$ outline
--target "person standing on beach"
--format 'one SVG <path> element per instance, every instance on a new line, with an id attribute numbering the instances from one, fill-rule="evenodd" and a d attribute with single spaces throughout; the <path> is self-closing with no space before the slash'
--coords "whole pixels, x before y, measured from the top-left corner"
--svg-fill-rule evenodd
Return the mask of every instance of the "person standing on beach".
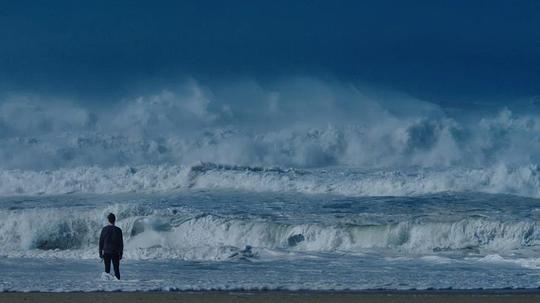
<path id="1" fill-rule="evenodd" d="M 116 216 L 111 212 L 107 217 L 109 224 L 102 229 L 99 242 L 99 254 L 100 258 L 104 260 L 105 268 L 106 273 L 110 274 L 110 266 L 112 261 L 116 278 L 120 280 L 120 272 L 119 268 L 123 253 L 123 238 L 122 231 L 119 227 L 115 226 Z"/>

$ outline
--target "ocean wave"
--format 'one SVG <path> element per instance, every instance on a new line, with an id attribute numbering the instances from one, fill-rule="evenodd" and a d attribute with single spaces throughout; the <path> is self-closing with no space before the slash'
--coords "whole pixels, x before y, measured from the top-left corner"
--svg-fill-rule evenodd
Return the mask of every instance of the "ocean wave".
<path id="1" fill-rule="evenodd" d="M 138 96 L 115 102 L 89 107 L 75 100 L 59 101 L 51 97 L 21 95 L 2 98 L 0 105 L 0 169 L 7 170 L 19 169 L 36 171 L 95 166 L 99 167 L 181 165 L 186 166 L 197 161 L 254 167 L 322 168 L 332 166 L 360 167 L 364 169 L 374 169 L 416 166 L 425 168 L 472 167 L 491 167 L 499 164 L 514 167 L 540 163 L 538 132 L 540 128 L 540 117 L 532 111 L 498 108 L 489 112 L 450 111 L 428 102 L 397 94 L 373 93 L 350 84 L 328 82 L 301 77 L 268 86 L 253 82 L 229 83 L 219 87 L 207 88 L 193 81 L 152 95 Z"/>
<path id="2" fill-rule="evenodd" d="M 0 196 L 25 195 L 54 195 L 72 193 L 106 194 L 131 192 L 148 193 L 208 189 L 231 189 L 256 192 L 293 192 L 309 194 L 331 194 L 349 196 L 411 196 L 449 191 L 462 192 L 467 191 L 510 194 L 531 197 L 540 197 L 540 168 L 535 165 L 512 167 L 501 165 L 485 168 L 470 169 L 458 168 L 439 170 L 435 169 L 411 168 L 396 170 L 366 170 L 346 168 L 311 169 L 292 169 L 223 165 L 211 163 L 201 163 L 190 166 L 169 166 L 113 167 L 109 168 L 91 167 L 83 167 L 46 171 L 0 170 Z"/>
<path id="3" fill-rule="evenodd" d="M 142 206 L 113 205 L 107 208 L 83 211 L 70 209 L 33 209 L 0 211 L 0 256 L 13 257 L 96 258 L 96 245 L 105 214 L 110 211 L 115 211 L 121 220 L 117 223 L 124 230 L 125 244 L 125 257 L 132 259 L 176 259 L 193 260 L 268 259 L 293 257 L 298 254 L 313 253 L 361 254 L 374 249 L 403 254 L 430 254 L 444 252 L 501 253 L 534 246 L 540 244 L 540 229 L 537 222 L 528 220 L 507 222 L 479 217 L 469 217 L 454 221 L 440 221 L 411 219 L 399 222 L 376 225 L 360 225 L 336 221 L 332 224 L 314 223 L 289 223 L 254 217 L 250 218 L 187 213 L 172 209 L 155 210 Z"/>
<path id="4" fill-rule="evenodd" d="M 500 264 L 504 264 L 517 265 L 525 268 L 536 269 L 540 269 L 540 258 L 506 258 L 498 254 L 490 254 L 480 258 L 468 258 L 468 260 L 473 260 L 479 262 L 485 263 Z"/>

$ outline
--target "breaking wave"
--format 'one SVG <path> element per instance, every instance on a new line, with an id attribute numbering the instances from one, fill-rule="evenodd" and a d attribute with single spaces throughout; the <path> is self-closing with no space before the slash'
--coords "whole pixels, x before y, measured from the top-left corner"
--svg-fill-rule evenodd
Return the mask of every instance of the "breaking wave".
<path id="1" fill-rule="evenodd" d="M 252 81 L 239 81 L 206 87 L 194 81 L 189 81 L 172 90 L 165 90 L 153 95 L 131 97 L 113 104 L 88 104 L 46 96 L 4 95 L 0 101 L 0 195 L 35 194 L 144 192 L 166 191 L 191 188 L 231 188 L 254 191 L 292 191 L 306 193 L 332 193 L 346 195 L 412 195 L 446 191 L 481 191 L 539 197 L 538 165 L 540 161 L 540 117 L 533 108 L 527 111 L 504 108 L 489 111 L 451 110 L 401 94 L 376 92 L 356 85 L 308 78 L 291 78 L 279 82 L 262 84 Z"/>
<path id="2" fill-rule="evenodd" d="M 132 259 L 155 259 L 222 260 L 242 258 L 253 259 L 264 259 L 278 256 L 282 258 L 299 253 L 324 253 L 361 254 L 373 249 L 410 254 L 425 254 L 454 251 L 503 253 L 540 244 L 540 230 L 537 222 L 527 220 L 512 222 L 506 222 L 473 216 L 454 221 L 436 221 L 424 219 L 412 219 L 400 222 L 371 225 L 345 223 L 338 220 L 331 224 L 313 223 L 298 224 L 278 222 L 267 219 L 252 217 L 221 216 L 205 214 L 194 214 L 173 209 L 155 210 L 141 206 L 115 205 L 107 208 L 95 210 L 46 209 L 0 210 L 0 256 L 17 257 L 97 258 L 96 246 L 104 215 L 109 211 L 115 211 L 122 219 L 117 224 L 125 231 L 125 257 Z"/>
<path id="3" fill-rule="evenodd" d="M 394 168 L 417 166 L 426 168 L 443 167 L 491 167 L 498 164 L 513 167 L 538 164 L 540 155 L 540 117 L 535 108 L 531 110 L 500 108 L 479 112 L 465 109 L 451 110 L 401 94 L 378 92 L 348 83 L 325 81 L 309 78 L 290 78 L 280 82 L 263 84 L 252 81 L 239 81 L 208 87 L 193 81 L 150 95 L 130 97 L 112 104 L 89 104 L 47 96 L 9 95 L 0 98 L 0 169 L 8 170 L 19 169 L 35 171 L 94 166 L 105 168 L 123 166 L 162 165 L 189 165 L 198 161 L 243 166 L 313 168 L 333 166 L 359 167 L 363 169 Z"/>
<path id="4" fill-rule="evenodd" d="M 222 165 L 210 163 L 201 163 L 191 166 L 154 166 L 101 168 L 97 167 L 83 167 L 46 171 L 0 170 L 0 195 L 6 196 L 17 195 L 54 195 L 72 193 L 87 193 L 104 194 L 134 192 L 147 193 L 180 191 L 192 189 L 231 189 L 258 192 L 295 192 L 309 194 L 331 194 L 349 196 L 411 196 L 450 191 L 459 192 L 467 191 L 511 194 L 532 197 L 540 197 L 540 167 L 533 165 L 512 168 L 501 165 L 488 168 L 457 168 L 439 169 L 413 168 L 398 170 L 367 170 L 339 168 L 315 169 L 288 169 Z"/>

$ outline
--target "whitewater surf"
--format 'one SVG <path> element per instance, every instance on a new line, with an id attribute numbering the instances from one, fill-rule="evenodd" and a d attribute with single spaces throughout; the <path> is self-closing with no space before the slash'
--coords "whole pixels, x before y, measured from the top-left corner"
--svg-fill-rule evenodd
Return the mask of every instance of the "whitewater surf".
<path id="1" fill-rule="evenodd" d="M 89 108 L 74 102 L 49 101 L 44 107 L 38 98 L 17 95 L 0 103 L 0 241 L 1 291 L 190 290 L 272 290 L 469 289 L 534 288 L 540 287 L 540 219 L 539 116 L 530 110 L 503 108 L 491 111 L 458 110 L 450 111 L 435 104 L 402 96 L 374 97 L 352 85 L 300 78 L 265 86 L 249 82 L 223 85 L 212 90 L 190 81 L 179 88 L 121 101 L 113 107 Z M 109 212 L 115 213 L 124 232 L 125 247 L 122 271 L 124 280 L 111 282 L 101 279 L 102 265 L 98 261 L 97 240 Z M 244 100 L 258 99 L 256 106 Z"/>

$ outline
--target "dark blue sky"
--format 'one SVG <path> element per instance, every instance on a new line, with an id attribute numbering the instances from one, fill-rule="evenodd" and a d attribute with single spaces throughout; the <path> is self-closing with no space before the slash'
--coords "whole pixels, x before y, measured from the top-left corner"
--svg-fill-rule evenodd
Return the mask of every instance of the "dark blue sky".
<path id="1" fill-rule="evenodd" d="M 170 82 L 188 76 L 207 81 L 222 81 L 232 77 L 252 77 L 261 81 L 293 75 L 310 75 L 348 81 L 355 81 L 404 91 L 416 96 L 444 103 L 483 99 L 540 95 L 540 1 L 205 1 L 85 1 L 35 1 L 2 1 L 0 9 L 0 88 L 4 91 L 25 91 L 83 96 L 118 96 L 127 94 L 140 84 Z"/>

